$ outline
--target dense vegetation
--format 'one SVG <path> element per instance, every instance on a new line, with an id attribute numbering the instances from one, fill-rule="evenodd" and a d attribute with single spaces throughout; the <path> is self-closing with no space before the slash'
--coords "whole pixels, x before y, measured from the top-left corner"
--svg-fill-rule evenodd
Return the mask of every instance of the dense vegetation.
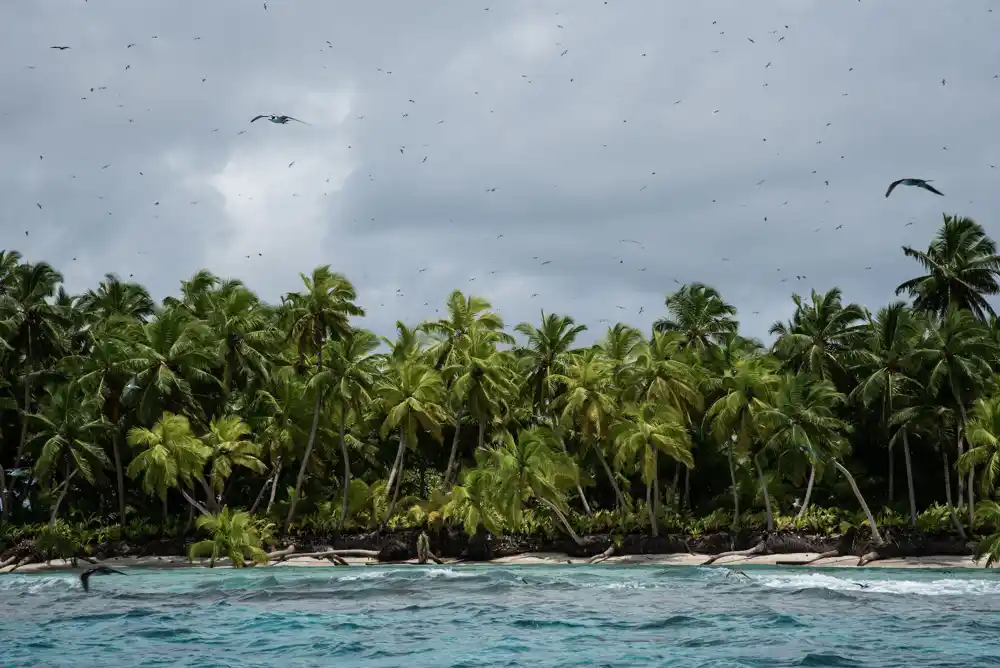
<path id="1" fill-rule="evenodd" d="M 689 284 L 666 297 L 666 313 L 648 333 L 617 323 L 592 347 L 577 345 L 584 326 L 556 313 L 509 329 L 484 298 L 452 292 L 444 319 L 411 325 L 398 322 L 395 340 L 382 339 L 357 325 L 364 313 L 348 278 L 319 266 L 276 306 L 263 303 L 246 285 L 201 271 L 158 306 L 143 287 L 109 274 L 97 288 L 76 296 L 64 292 L 61 275 L 47 263 L 27 264 L 16 251 L 0 251 L 0 487 L 2 534 L 12 539 L 34 530 L 51 541 L 70 529 L 138 539 L 222 527 L 236 536 L 221 549 L 258 559 L 259 536 L 295 532 L 319 535 L 376 528 L 451 524 L 469 531 L 578 536 L 595 532 L 704 532 L 734 527 L 801 528 L 834 533 L 849 525 L 908 525 L 927 530 L 979 531 L 1000 517 L 1000 507 L 987 499 L 978 518 L 976 498 L 991 499 L 1000 473 L 1000 329 L 987 298 L 999 292 L 1000 258 L 981 226 L 968 219 L 948 216 L 926 251 L 903 248 L 922 275 L 900 285 L 896 293 L 910 297 L 874 311 L 843 301 L 837 288 L 794 298 L 793 318 L 773 326 L 773 348 L 738 334 L 737 310 L 709 285 Z M 216 557 L 220 547 L 209 542 L 195 550 Z"/>

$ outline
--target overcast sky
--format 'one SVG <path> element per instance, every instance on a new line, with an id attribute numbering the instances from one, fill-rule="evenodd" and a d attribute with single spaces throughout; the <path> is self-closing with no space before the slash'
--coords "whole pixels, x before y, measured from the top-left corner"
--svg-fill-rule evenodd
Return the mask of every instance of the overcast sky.
<path id="1" fill-rule="evenodd" d="M 369 328 L 389 336 L 397 319 L 414 324 L 437 313 L 452 288 L 488 297 L 510 325 L 538 318 L 540 309 L 569 314 L 597 331 L 620 319 L 645 329 L 664 312 L 663 297 L 681 282 L 706 281 L 738 307 L 744 333 L 764 337 L 771 322 L 791 315 L 791 293 L 841 286 L 847 299 L 878 308 L 918 266 L 899 251 L 902 243 L 925 247 L 945 212 L 972 216 L 995 235 L 1000 201 L 1000 6 L 990 0 L 721 0 L 686 2 L 659 0 L 369 0 L 359 2 L 215 0 L 6 0 L 0 4 L 0 246 L 57 266 L 73 293 L 94 287 L 107 271 L 142 282 L 160 300 L 199 268 L 242 279 L 268 301 L 302 286 L 298 273 L 326 263 L 355 282 Z M 884 198 L 887 183 L 901 177 L 932 178 L 945 197 L 905 187 Z M 309 122 L 279 125 L 250 118 L 274 112 Z"/>

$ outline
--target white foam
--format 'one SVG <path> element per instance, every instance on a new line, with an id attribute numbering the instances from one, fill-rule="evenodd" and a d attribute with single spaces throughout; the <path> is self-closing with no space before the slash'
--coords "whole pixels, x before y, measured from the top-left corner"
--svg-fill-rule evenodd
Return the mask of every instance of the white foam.
<path id="1" fill-rule="evenodd" d="M 933 596 L 952 595 L 993 595 L 1000 594 L 1000 582 L 981 579 L 942 579 L 930 581 L 924 581 L 897 579 L 872 579 L 839 577 L 816 573 L 776 575 L 759 575 L 749 574 L 752 580 L 770 588 L 781 589 L 804 589 L 808 588 L 841 591 Z"/>
<path id="2" fill-rule="evenodd" d="M 8 575 L 0 578 L 0 590 L 13 591 L 22 590 L 33 594 L 45 591 L 58 590 L 68 590 L 82 587 L 78 578 L 73 577 Z"/>

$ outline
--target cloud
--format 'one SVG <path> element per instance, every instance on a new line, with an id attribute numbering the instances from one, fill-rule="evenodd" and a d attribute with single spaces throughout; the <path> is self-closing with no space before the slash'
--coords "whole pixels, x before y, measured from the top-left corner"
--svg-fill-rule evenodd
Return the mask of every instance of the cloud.
<path id="1" fill-rule="evenodd" d="M 985 0 L 942 6 L 930 0 L 913 0 L 903 10 L 889 3 L 774 0 L 767 2 L 664 3 L 655 0 L 473 3 L 450 0 L 423 6 L 398 0 L 350 5 L 295 2 L 165 2 L 34 0 L 0 9 L 5 102 L 0 110 L 0 223 L 4 246 L 56 265 L 73 291 L 86 290 L 110 270 L 140 280 L 160 299 L 200 268 L 243 279 L 270 301 L 301 285 L 298 274 L 327 263 L 356 282 L 368 327 L 390 336 L 397 318 L 411 323 L 438 315 L 451 288 L 489 297 L 510 324 L 538 318 L 539 309 L 571 314 L 597 332 L 618 319 L 646 328 L 663 313 L 663 297 L 683 281 L 714 284 L 738 308 L 746 333 L 760 336 L 791 312 L 791 293 L 841 286 L 847 299 L 877 307 L 892 299 L 894 286 L 918 271 L 899 246 L 927 244 L 944 211 L 972 216 L 988 226 L 1000 199 L 1000 141 L 993 116 L 1000 100 L 1000 14 Z M 946 198 L 905 188 L 884 199 L 887 182 L 906 176 L 934 179 Z M 311 125 L 247 122 L 257 113 L 289 114 Z"/>

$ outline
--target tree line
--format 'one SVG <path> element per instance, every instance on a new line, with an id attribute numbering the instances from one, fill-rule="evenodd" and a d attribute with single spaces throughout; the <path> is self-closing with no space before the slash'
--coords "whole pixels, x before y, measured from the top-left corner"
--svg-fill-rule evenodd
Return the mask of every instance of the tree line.
<path id="1" fill-rule="evenodd" d="M 879 525 L 895 524 L 965 533 L 996 525 L 1000 509 L 992 500 L 1000 466 L 1000 396 L 995 379 L 1000 363 L 1000 327 L 988 299 L 999 292 L 1000 256 L 982 227 L 968 218 L 947 216 L 925 251 L 903 247 L 921 274 L 897 287 L 902 299 L 874 310 L 843 300 L 840 289 L 795 296 L 792 318 L 772 325 L 773 345 L 739 334 L 738 310 L 707 284 L 691 283 L 666 296 L 665 313 L 646 333 L 622 322 L 608 328 L 594 346 L 577 343 L 587 328 L 567 315 L 542 313 L 539 321 L 508 327 L 486 299 L 456 290 L 448 298 L 444 317 L 415 324 L 397 322 L 395 338 L 381 338 L 358 325 L 364 311 L 348 278 L 319 266 L 277 304 L 267 304 L 242 282 L 200 271 L 158 305 L 141 285 L 110 275 L 83 295 L 67 294 L 58 271 L 45 262 L 28 263 L 15 251 L 0 251 L 0 528 L 9 531 L 32 524 L 143 527 L 151 534 L 183 534 L 198 526 L 250 519 L 269 523 L 279 531 L 321 534 L 385 527 L 454 524 L 470 532 L 563 534 L 579 542 L 581 533 L 727 530 L 739 527 L 841 529 L 844 522 L 867 525 L 879 541 Z"/>

